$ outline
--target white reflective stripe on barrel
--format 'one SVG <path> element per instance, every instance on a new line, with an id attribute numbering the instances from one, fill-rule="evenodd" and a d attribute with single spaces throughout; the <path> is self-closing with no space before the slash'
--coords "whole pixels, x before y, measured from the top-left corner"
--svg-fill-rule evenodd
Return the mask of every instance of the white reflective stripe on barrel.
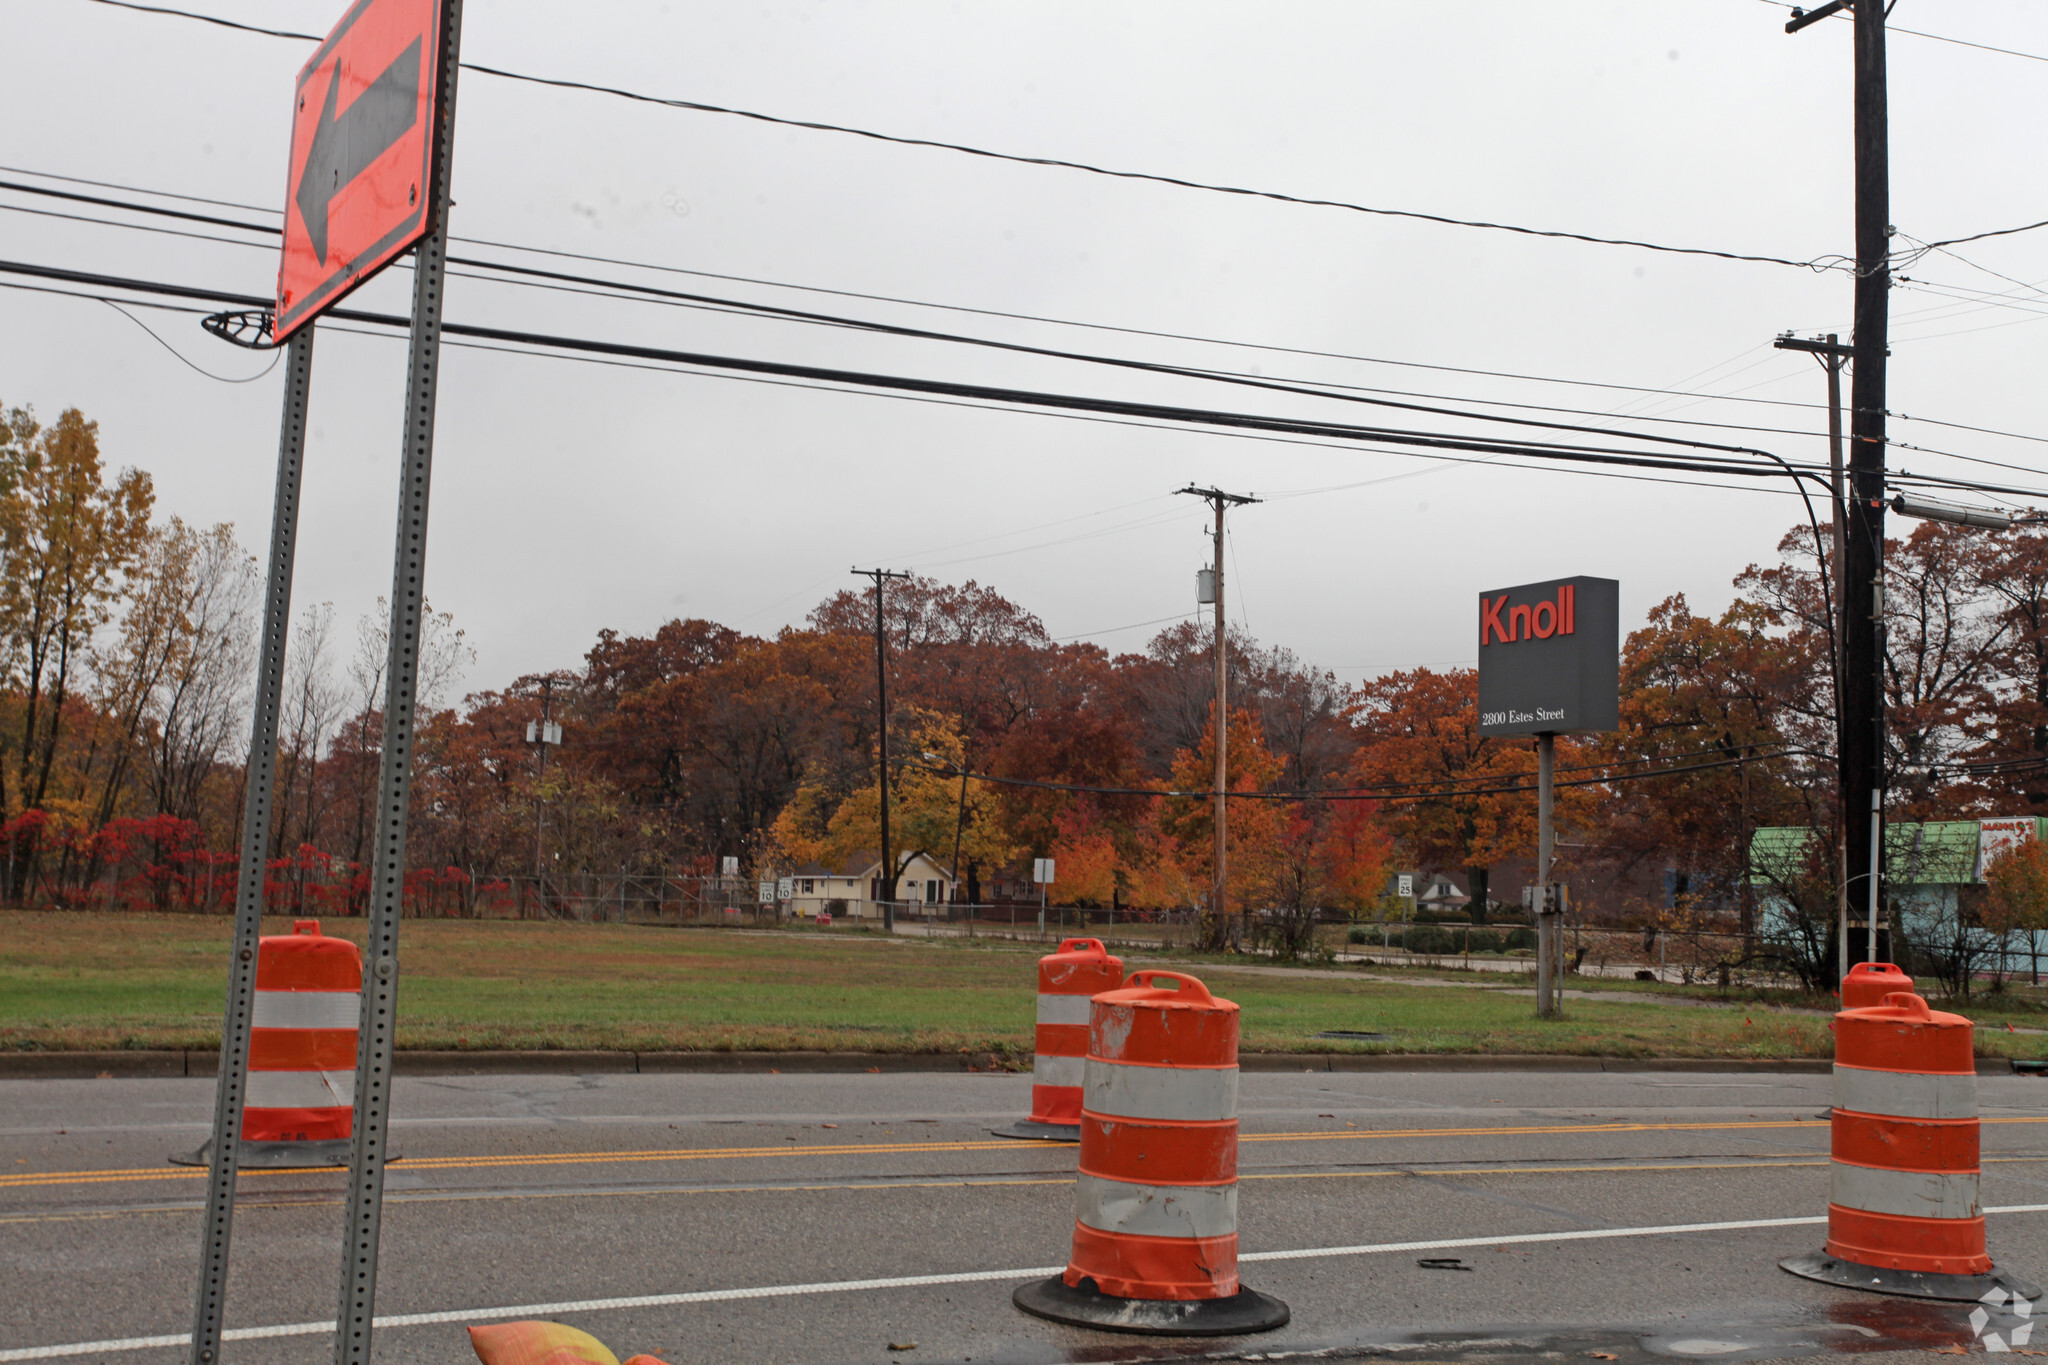
<path id="1" fill-rule="evenodd" d="M 1921 1119 L 1965 1119 L 1978 1117 L 1975 1074 L 1918 1073 L 1868 1069 L 1836 1064 L 1833 1070 L 1833 1107 L 1859 1113 Z"/>
<path id="2" fill-rule="evenodd" d="M 1237 1111 L 1239 1079 L 1238 1068 L 1182 1068 L 1113 1063 L 1091 1057 L 1087 1059 L 1083 1109 L 1102 1115 L 1140 1119 L 1215 1120 L 1235 1118 Z"/>
<path id="3" fill-rule="evenodd" d="M 1965 1219 L 1981 1216 L 1978 1172 L 1922 1172 L 1889 1170 L 1836 1161 L 1831 1163 L 1830 1202 L 1843 1207 L 1875 1213 L 1924 1218 Z"/>
<path id="4" fill-rule="evenodd" d="M 247 1074 L 246 1106 L 253 1108 L 323 1108 L 353 1105 L 355 1073 L 351 1070 L 323 1071 L 298 1070 L 288 1071 L 251 1070 Z"/>
<path id="5" fill-rule="evenodd" d="M 356 1029 L 360 1022 L 360 994 L 354 991 L 276 991 L 260 990 L 255 992 L 252 1028 Z"/>
<path id="6" fill-rule="evenodd" d="M 1035 1054 L 1033 1074 L 1035 1084 L 1048 1086 L 1079 1087 L 1083 1084 L 1086 1063 L 1082 1057 L 1066 1057 Z"/>
<path id="7" fill-rule="evenodd" d="M 1091 996 L 1085 995 L 1061 995 L 1040 993 L 1037 997 L 1036 1023 L 1047 1025 L 1087 1025 L 1090 1021 Z"/>
<path id="8" fill-rule="evenodd" d="M 1115 1181 L 1080 1173 L 1077 1178 L 1075 1208 L 1078 1222 L 1102 1232 L 1162 1237 L 1201 1238 L 1228 1236 L 1236 1233 L 1237 1191 L 1235 1184 L 1216 1186 L 1152 1186 Z"/>

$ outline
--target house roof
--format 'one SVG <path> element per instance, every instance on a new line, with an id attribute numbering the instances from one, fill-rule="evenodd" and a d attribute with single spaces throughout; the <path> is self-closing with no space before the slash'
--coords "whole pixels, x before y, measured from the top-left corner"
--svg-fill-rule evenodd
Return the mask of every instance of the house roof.
<path id="1" fill-rule="evenodd" d="M 1889 876 L 1904 885 L 1971 884 L 1978 879 L 1981 821 L 1971 820 L 1891 823 L 1885 829 L 1885 855 Z M 1804 870 L 1812 849 L 1813 831 L 1806 827 L 1769 827 L 1753 832 L 1750 859 L 1752 885 L 1792 880 Z M 2036 837 L 2042 837 L 2044 822 L 2037 821 Z"/>
<path id="2" fill-rule="evenodd" d="M 857 850 L 844 861 L 835 865 L 812 863 L 799 866 L 787 875 L 816 878 L 823 877 L 865 880 L 880 875 L 881 863 L 879 855 L 874 850 Z M 951 876 L 943 863 L 922 849 L 914 851 L 904 851 L 903 863 L 907 871 L 909 864 L 922 857 L 943 875 Z"/>

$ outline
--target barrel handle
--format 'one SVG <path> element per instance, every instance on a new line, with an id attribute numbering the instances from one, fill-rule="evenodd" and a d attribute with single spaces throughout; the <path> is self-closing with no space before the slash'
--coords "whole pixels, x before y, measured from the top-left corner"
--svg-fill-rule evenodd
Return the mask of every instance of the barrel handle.
<path id="1" fill-rule="evenodd" d="M 1931 1020 L 1931 1009 L 1925 998 L 1915 993 L 1895 992 L 1885 995 L 1882 1007 L 1898 1011 L 1914 1020 Z"/>
<path id="2" fill-rule="evenodd" d="M 1057 949 L 1059 953 L 1091 951 L 1099 955 L 1106 955 L 1107 950 L 1101 940 L 1093 938 L 1069 938 L 1063 940 Z"/>
<path id="3" fill-rule="evenodd" d="M 1141 969 L 1131 972 L 1120 989 L 1127 990 L 1148 988 L 1157 993 L 1207 1003 L 1213 999 L 1206 987 L 1199 979 L 1183 973 L 1148 969 Z M 1174 988 L 1161 988 L 1157 983 L 1162 980 L 1169 980 L 1180 984 Z"/>

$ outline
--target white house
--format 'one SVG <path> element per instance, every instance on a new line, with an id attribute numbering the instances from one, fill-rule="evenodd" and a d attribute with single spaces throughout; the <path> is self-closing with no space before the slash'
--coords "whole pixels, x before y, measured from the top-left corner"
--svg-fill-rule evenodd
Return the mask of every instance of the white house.
<path id="1" fill-rule="evenodd" d="M 861 851 L 841 865 L 804 864 L 788 874 L 794 880 L 791 908 L 800 917 L 813 917 L 830 907 L 834 916 L 844 913 L 857 918 L 880 917 L 882 863 L 872 851 Z M 907 857 L 899 852 L 900 871 L 896 899 L 900 907 L 943 904 L 953 898 L 954 880 L 951 871 L 921 850 Z M 844 902 L 844 911 L 831 905 L 835 902 Z"/>

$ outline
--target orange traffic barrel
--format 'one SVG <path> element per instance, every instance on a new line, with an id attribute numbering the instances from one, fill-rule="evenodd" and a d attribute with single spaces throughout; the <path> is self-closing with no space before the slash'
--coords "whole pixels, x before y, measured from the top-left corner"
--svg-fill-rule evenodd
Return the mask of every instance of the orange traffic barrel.
<path id="1" fill-rule="evenodd" d="M 1861 962 L 1853 965 L 1840 984 L 1839 995 L 1842 1009 L 1854 1009 L 1881 1004 L 1887 995 L 1897 993 L 1912 993 L 1915 988 L 1915 981 L 1894 963 Z"/>
<path id="2" fill-rule="evenodd" d="M 1828 1234 L 1823 1251 L 1779 1262 L 1786 1271 L 1839 1286 L 1916 1297 L 1961 1301 L 1978 1300 L 1994 1290 L 2038 1299 L 2041 1290 L 1996 1269 L 1986 1250 L 1985 1224 L 1979 1197 L 1979 1140 L 1973 1024 L 1959 1015 L 1932 1011 L 1922 996 L 1895 991 L 1876 1003 L 1836 1014 Z"/>
<path id="3" fill-rule="evenodd" d="M 350 1161 L 362 969 L 360 950 L 349 940 L 322 935 L 318 920 L 295 920 L 293 933 L 260 938 L 238 1166 L 264 1168 L 348 1165 Z M 196 1153 L 171 1159 L 182 1164 L 209 1165 L 210 1138 Z"/>
<path id="4" fill-rule="evenodd" d="M 1098 995 L 1091 1001 L 1071 1256 L 1064 1273 L 1017 1289 L 1012 1301 L 1027 1313 L 1057 1321 L 1109 1330 L 1176 1335 L 1230 1335 L 1274 1329 L 1290 1319 L 1286 1304 L 1240 1285 L 1237 1267 L 1238 1005 L 1212 996 L 1198 979 L 1178 972 L 1139 970 L 1119 989 Z"/>
<path id="5" fill-rule="evenodd" d="M 1074 1142 L 1080 1140 L 1083 1074 L 1087 1054 L 1091 996 L 1116 989 L 1123 981 L 1123 961 L 1109 953 L 1100 939 L 1071 938 L 1063 940 L 1056 951 L 1039 959 L 1031 1116 L 993 1132 L 997 1136 Z"/>

